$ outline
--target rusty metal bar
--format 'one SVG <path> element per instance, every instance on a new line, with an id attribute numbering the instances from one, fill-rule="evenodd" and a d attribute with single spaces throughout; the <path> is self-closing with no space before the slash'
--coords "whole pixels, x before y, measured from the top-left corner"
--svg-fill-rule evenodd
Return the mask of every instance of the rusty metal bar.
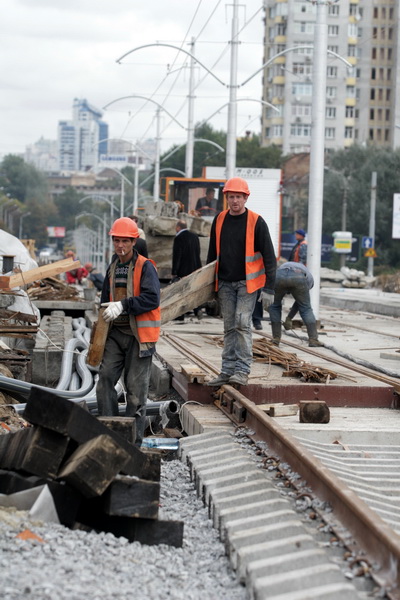
<path id="1" fill-rule="evenodd" d="M 381 567 L 376 575 L 398 590 L 400 586 L 400 537 L 345 484 L 305 448 L 289 433 L 284 430 L 251 401 L 231 386 L 226 385 L 219 391 L 219 398 L 216 403 L 224 413 L 235 423 L 251 428 L 255 433 L 255 437 L 266 442 L 270 450 L 304 478 L 319 498 L 330 504 L 336 517 L 351 533 L 359 545 Z"/>

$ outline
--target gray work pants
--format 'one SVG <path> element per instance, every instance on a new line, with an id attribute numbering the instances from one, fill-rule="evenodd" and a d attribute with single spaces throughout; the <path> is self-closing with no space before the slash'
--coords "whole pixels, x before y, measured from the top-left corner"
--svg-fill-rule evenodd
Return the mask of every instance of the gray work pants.
<path id="1" fill-rule="evenodd" d="M 147 400 L 151 369 L 152 356 L 139 357 L 139 345 L 135 337 L 122 333 L 117 327 L 112 327 L 107 338 L 102 362 L 100 367 L 99 378 L 96 388 L 96 392 L 99 414 L 103 416 L 115 416 L 119 415 L 117 394 L 115 386 L 124 370 L 124 384 L 126 391 L 126 416 L 136 417 L 136 444 L 140 443 L 143 438 L 146 420 L 145 413 L 145 407 Z"/>

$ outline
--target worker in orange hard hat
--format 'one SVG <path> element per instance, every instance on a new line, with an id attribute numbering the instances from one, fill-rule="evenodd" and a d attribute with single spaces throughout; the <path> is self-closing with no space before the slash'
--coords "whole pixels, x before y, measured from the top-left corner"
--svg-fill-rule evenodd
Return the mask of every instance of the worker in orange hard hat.
<path id="1" fill-rule="evenodd" d="M 97 270 L 96 267 L 94 267 L 92 263 L 89 262 L 84 265 L 84 267 L 88 273 L 87 277 L 93 284 L 96 289 L 96 290 L 101 291 L 103 286 L 104 280 L 104 275 Z"/>
<path id="2" fill-rule="evenodd" d="M 112 237 L 115 254 L 107 270 L 101 294 L 101 305 L 104 309 L 103 319 L 111 324 L 107 337 L 96 390 L 98 406 L 100 415 L 111 416 L 119 414 L 117 394 L 115 386 L 123 372 L 126 391 L 126 416 L 136 417 L 136 444 L 140 445 L 144 434 L 145 426 L 145 405 L 147 400 L 152 358 L 159 335 L 160 327 L 160 286 L 156 269 L 152 261 L 139 254 L 135 249 L 136 240 L 139 236 L 137 224 L 129 217 L 121 217 L 113 223 L 109 233 Z"/>
<path id="3" fill-rule="evenodd" d="M 258 295 L 265 309 L 272 303 L 274 296 L 274 287 L 276 267 L 276 259 L 274 249 L 267 224 L 261 216 L 245 207 L 250 191 L 247 182 L 239 177 L 233 177 L 227 181 L 223 189 L 227 201 L 228 209 L 216 216 L 212 224 L 207 263 L 216 261 L 215 276 L 215 285 L 224 321 L 224 345 L 222 355 L 221 373 L 207 384 L 217 387 L 227 383 L 246 386 L 251 368 L 252 358 L 252 334 L 251 325 L 252 315 Z"/>

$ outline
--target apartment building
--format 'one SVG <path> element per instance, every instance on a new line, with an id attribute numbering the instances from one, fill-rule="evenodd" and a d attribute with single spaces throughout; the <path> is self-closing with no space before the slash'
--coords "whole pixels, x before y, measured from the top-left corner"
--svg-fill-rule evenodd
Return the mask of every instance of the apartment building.
<path id="1" fill-rule="evenodd" d="M 355 143 L 363 144 L 374 143 L 395 148 L 400 146 L 400 73 L 399 0 L 342 0 L 327 3 L 327 26 L 328 44 L 326 94 L 325 149 L 330 150 L 345 148 Z M 270 107 L 264 107 L 262 117 L 262 145 L 267 146 L 273 144 L 280 146 L 285 154 L 310 151 L 312 93 L 313 95 L 313 46 L 317 7 L 315 3 L 304 0 L 265 0 L 265 49 L 264 62 L 280 54 L 265 70 L 263 81 L 263 99 L 280 108 L 280 115 Z M 350 70 L 336 55 L 343 57 L 353 66 Z"/>
<path id="2" fill-rule="evenodd" d="M 72 116 L 72 121 L 59 121 L 58 126 L 58 149 L 59 171 L 84 171 L 98 164 L 100 154 L 107 154 L 107 141 L 100 142 L 108 138 L 108 125 L 101 118 L 103 113 L 88 103 L 86 99 L 79 99 L 75 98 L 73 103 Z"/>

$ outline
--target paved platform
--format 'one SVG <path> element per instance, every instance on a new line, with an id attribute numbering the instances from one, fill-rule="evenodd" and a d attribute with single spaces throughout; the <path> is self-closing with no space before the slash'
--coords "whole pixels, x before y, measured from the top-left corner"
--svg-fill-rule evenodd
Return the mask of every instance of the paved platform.
<path id="1" fill-rule="evenodd" d="M 328 384 L 305 383 L 295 378 L 282 377 L 283 367 L 254 361 L 248 385 L 243 388 L 243 393 L 258 403 L 271 402 L 295 403 L 301 400 L 323 399 L 331 406 L 376 406 L 389 408 L 397 403 L 391 386 L 377 379 L 372 379 L 345 366 L 355 364 L 348 359 L 354 358 L 362 369 L 376 365 L 382 370 L 382 375 L 393 376 L 400 375 L 398 355 L 400 350 L 400 319 L 395 316 L 351 310 L 354 304 L 348 297 L 346 308 L 328 307 L 321 298 L 320 319 L 321 325 L 319 336 L 325 347 L 317 350 L 324 358 L 316 358 L 308 347 L 308 340 L 305 328 L 282 333 L 281 348 L 288 352 L 294 352 L 299 360 L 332 370 L 338 375 L 335 379 L 331 378 Z M 212 369 L 205 368 L 206 379 L 212 378 L 213 373 L 220 370 L 223 332 L 222 318 L 206 317 L 199 321 L 194 317 L 186 317 L 183 323 L 175 321 L 167 324 L 162 328 L 163 334 L 157 344 L 157 353 L 173 375 L 173 383 L 179 393 L 185 392 L 188 399 L 212 403 L 210 388 L 195 383 L 187 385 L 181 373 L 181 365 L 192 361 L 168 343 L 168 335 L 174 336 L 206 360 Z M 351 290 L 351 294 L 365 297 L 365 291 L 374 300 L 377 311 L 382 304 L 382 300 L 389 296 L 390 301 L 400 305 L 400 294 L 385 294 L 385 298 L 372 290 Z M 269 321 L 263 321 L 263 332 L 271 334 Z M 292 303 L 288 297 L 283 313 L 283 319 Z M 254 330 L 254 341 L 261 336 Z M 342 361 L 343 365 L 335 364 L 335 360 Z M 331 289 L 329 293 L 342 293 Z M 298 348 L 292 348 L 293 342 Z"/>

